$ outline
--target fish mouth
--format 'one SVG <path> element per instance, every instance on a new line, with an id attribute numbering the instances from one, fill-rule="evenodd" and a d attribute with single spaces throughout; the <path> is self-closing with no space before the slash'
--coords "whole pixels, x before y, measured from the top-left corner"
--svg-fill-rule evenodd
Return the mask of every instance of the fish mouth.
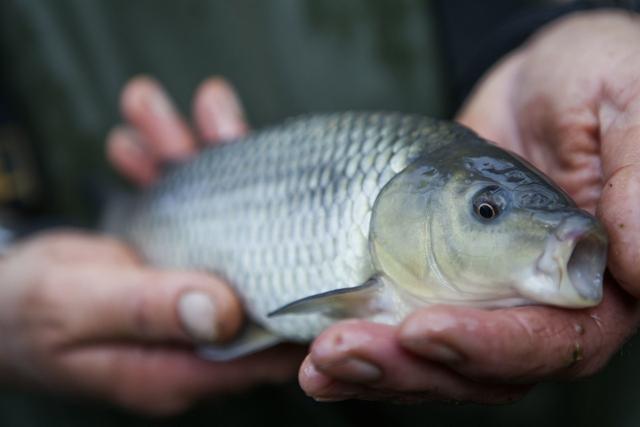
<path id="1" fill-rule="evenodd" d="M 602 238 L 602 235 L 593 231 L 582 234 L 574 238 L 573 249 L 569 258 L 566 269 L 571 283 L 579 295 L 586 300 L 597 303 L 601 301 L 603 293 L 603 277 L 606 264 L 607 245 L 606 240 Z"/>
<path id="2" fill-rule="evenodd" d="M 577 308 L 595 306 L 601 301 L 603 294 L 603 277 L 606 266 L 607 246 L 608 242 L 604 229 L 597 219 L 587 213 L 579 212 L 563 219 L 548 239 L 543 254 L 539 257 L 535 269 L 539 276 L 543 276 L 547 286 L 539 286 L 534 299 L 562 307 Z"/>

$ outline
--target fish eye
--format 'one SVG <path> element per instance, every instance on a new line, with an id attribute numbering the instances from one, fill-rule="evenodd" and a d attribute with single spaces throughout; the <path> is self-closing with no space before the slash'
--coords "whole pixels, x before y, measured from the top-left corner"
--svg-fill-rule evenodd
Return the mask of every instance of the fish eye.
<path id="1" fill-rule="evenodd" d="M 481 202 L 476 208 L 476 213 L 481 217 L 485 219 L 490 220 L 494 218 L 498 215 L 498 211 L 497 206 L 493 206 L 493 205 L 487 202 Z"/>
<path id="2" fill-rule="evenodd" d="M 503 190 L 498 186 L 491 185 L 493 186 L 486 187 L 481 191 L 476 194 L 473 200 L 473 212 L 478 218 L 484 221 L 490 221 L 496 219 L 503 211 L 507 205 L 507 200 Z"/>

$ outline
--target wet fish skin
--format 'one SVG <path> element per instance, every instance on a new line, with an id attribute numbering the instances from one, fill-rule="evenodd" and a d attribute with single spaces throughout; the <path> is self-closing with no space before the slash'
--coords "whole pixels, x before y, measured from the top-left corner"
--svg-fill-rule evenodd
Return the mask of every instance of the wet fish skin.
<path id="1" fill-rule="evenodd" d="M 372 207 L 381 188 L 416 156 L 445 143 L 462 130 L 427 118 L 394 114 L 347 113 L 312 116 L 291 120 L 283 125 L 255 133 L 240 141 L 203 151 L 193 160 L 171 172 L 155 187 L 127 207 L 126 224 L 108 226 L 135 246 L 150 263 L 161 267 L 200 269 L 213 272 L 226 278 L 238 291 L 251 317 L 279 334 L 291 339 L 304 340 L 316 334 L 333 321 L 317 314 L 284 318 L 267 318 L 268 313 L 295 300 L 330 290 L 358 285 L 365 282 L 376 272 L 369 252 L 368 233 Z"/>
<path id="2" fill-rule="evenodd" d="M 273 317 L 268 314 L 293 302 L 339 289 L 363 286 L 363 292 L 371 301 L 351 314 L 382 322 L 397 323 L 416 306 L 440 301 L 491 307 L 491 294 L 507 305 L 536 302 L 541 284 L 527 285 L 534 290 L 525 295 L 511 283 L 500 283 L 500 288 L 487 288 L 481 302 L 468 292 L 440 291 L 447 286 L 438 276 L 412 274 L 429 268 L 427 247 L 411 248 L 424 242 L 410 237 L 421 233 L 412 226 L 423 227 L 421 218 L 458 212 L 429 212 L 430 206 L 416 204 L 413 195 L 423 192 L 419 184 L 424 176 L 409 179 L 414 190 L 403 195 L 407 210 L 388 208 L 385 215 L 379 213 L 393 204 L 380 202 L 381 191 L 417 167 L 428 168 L 431 160 L 467 150 L 470 158 L 486 152 L 488 156 L 504 152 L 486 143 L 469 130 L 459 125 L 418 116 L 389 113 L 336 113 L 296 118 L 274 127 L 254 133 L 232 144 L 206 149 L 192 160 L 170 172 L 156 187 L 138 197 L 126 208 L 126 221 L 111 221 L 109 228 L 133 244 L 152 264 L 163 267 L 206 270 L 226 278 L 242 299 L 251 318 L 278 336 L 297 341 L 309 340 L 345 314 L 319 310 Z M 453 169 L 441 174 L 442 182 L 426 192 L 442 191 L 450 181 L 456 183 L 455 192 L 465 188 L 464 180 L 492 180 L 486 176 L 470 177 L 469 167 L 448 159 L 440 166 Z M 518 265 L 535 264 L 552 230 L 561 219 L 547 219 L 555 226 L 544 228 L 537 223 L 531 226 L 534 243 Z M 563 192 L 546 181 L 543 193 L 553 193 L 558 203 L 554 208 L 572 216 L 576 208 Z M 396 253 L 407 256 L 412 266 L 399 268 Z M 404 227 L 400 221 L 408 210 L 412 212 L 414 222 Z M 599 228 L 594 243 L 600 250 L 603 242 Z M 453 272 L 457 265 L 454 261 L 441 263 Z M 535 173 L 531 179 L 537 184 L 545 179 Z M 486 232 L 473 223 L 476 234 Z M 586 229 L 598 228 L 587 220 Z M 417 213 L 416 207 L 427 207 L 426 211 Z M 553 303 L 553 296 L 546 298 L 545 303 Z M 531 277 L 542 274 L 535 268 Z M 459 228 L 455 234 L 464 237 Z"/>

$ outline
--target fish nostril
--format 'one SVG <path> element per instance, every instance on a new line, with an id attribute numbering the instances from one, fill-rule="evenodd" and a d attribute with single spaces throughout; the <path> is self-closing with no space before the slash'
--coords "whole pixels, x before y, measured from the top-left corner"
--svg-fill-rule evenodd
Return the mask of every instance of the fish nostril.
<path id="1" fill-rule="evenodd" d="M 606 243 L 594 233 L 589 233 L 578 238 L 567 264 L 567 271 L 572 284 L 580 296 L 591 301 L 599 301 L 602 297 L 602 287 L 604 270 L 606 266 L 606 254 L 607 250 Z"/>

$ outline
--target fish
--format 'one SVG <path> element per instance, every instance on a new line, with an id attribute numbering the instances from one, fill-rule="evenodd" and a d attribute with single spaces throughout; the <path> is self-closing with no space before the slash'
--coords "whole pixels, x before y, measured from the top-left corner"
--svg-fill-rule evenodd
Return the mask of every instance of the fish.
<path id="1" fill-rule="evenodd" d="M 210 272 L 226 279 L 240 297 L 251 320 L 241 337 L 226 345 L 202 344 L 200 353 L 207 359 L 228 360 L 284 341 L 307 342 L 341 319 L 356 318 L 396 325 L 414 310 L 430 304 L 451 304 L 491 309 L 536 303 L 574 309 L 595 306 L 602 300 L 608 241 L 603 226 L 594 216 L 579 208 L 566 193 L 526 160 L 484 139 L 460 124 L 416 115 L 386 112 L 346 112 L 305 115 L 258 131 L 230 143 L 205 149 L 192 159 L 172 168 L 154 187 L 109 210 L 106 228 L 129 242 L 152 265 L 165 268 L 195 269 Z"/>

